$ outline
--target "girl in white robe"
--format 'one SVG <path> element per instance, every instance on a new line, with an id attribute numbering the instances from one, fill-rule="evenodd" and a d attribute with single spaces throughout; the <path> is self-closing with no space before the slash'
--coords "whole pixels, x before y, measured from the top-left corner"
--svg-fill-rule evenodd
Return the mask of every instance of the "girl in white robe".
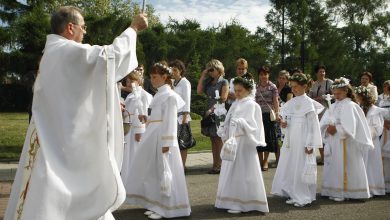
<path id="1" fill-rule="evenodd" d="M 321 104 L 308 97 L 305 93 L 307 86 L 308 79 L 304 74 L 298 73 L 290 77 L 290 84 L 295 97 L 287 102 L 281 109 L 281 115 L 283 119 L 281 126 L 285 134 L 278 166 L 274 178 L 271 192 L 272 194 L 288 198 L 286 204 L 293 204 L 297 207 L 302 207 L 316 200 L 316 184 L 309 184 L 303 181 L 302 176 L 304 171 L 306 154 L 313 154 L 314 148 L 322 148 L 322 143 L 318 117 L 318 114 L 322 112 L 324 108 Z"/>
<path id="2" fill-rule="evenodd" d="M 325 143 L 325 161 L 323 173 L 323 181 L 321 193 L 322 196 L 329 196 L 329 199 L 337 201 L 343 201 L 348 198 L 357 199 L 362 199 L 370 197 L 368 182 L 364 161 L 364 153 L 367 148 L 374 148 L 369 127 L 363 111 L 354 101 L 354 93 L 349 83 L 349 79 L 341 78 L 336 80 L 332 87 L 333 94 L 336 100 L 326 112 L 320 122 L 322 135 Z"/>
<path id="3" fill-rule="evenodd" d="M 382 149 L 383 168 L 385 183 L 385 189 L 386 193 L 390 193 L 390 94 L 390 80 L 388 80 L 383 83 L 383 89 L 384 93 L 380 95 L 379 106 L 386 109 L 385 111 L 384 118 L 384 129 L 380 141 Z"/>
<path id="4" fill-rule="evenodd" d="M 177 109 L 179 109 L 184 105 L 184 101 L 172 90 L 170 85 L 171 81 L 170 78 L 171 70 L 164 63 L 156 63 L 153 67 L 150 76 L 152 85 L 158 90 L 153 99 L 150 106 L 146 130 L 142 137 L 139 145 L 135 152 L 136 157 L 132 158 L 129 168 L 128 177 L 132 181 L 127 188 L 126 195 L 126 203 L 140 205 L 148 210 L 145 214 L 152 219 L 169 218 L 185 216 L 189 216 L 191 211 L 188 196 L 187 188 L 177 140 Z M 171 193 L 168 195 L 163 193 L 164 189 L 161 184 L 164 172 L 163 159 L 163 155 L 168 157 L 168 162 L 172 173 L 171 188 Z"/>
<path id="5" fill-rule="evenodd" d="M 366 168 L 367 175 L 370 192 L 371 195 L 385 195 L 385 186 L 382 161 L 381 148 L 379 137 L 382 135 L 384 122 L 383 115 L 385 110 L 374 105 L 374 100 L 370 92 L 364 87 L 360 86 L 355 89 L 357 101 L 360 105 L 365 113 L 370 130 L 372 138 L 374 145 L 374 149 L 366 149 L 364 156 L 364 160 Z"/>
<path id="6" fill-rule="evenodd" d="M 132 158 L 136 157 L 135 156 L 135 149 L 139 147 L 139 144 L 141 136 L 145 131 L 145 118 L 147 115 L 147 109 L 148 109 L 153 97 L 140 86 L 139 86 L 142 81 L 142 77 L 138 71 L 132 71 L 126 78 L 126 86 L 132 89 L 132 82 L 136 87 L 136 91 L 132 91 L 125 99 L 125 108 L 127 112 L 126 114 L 129 114 L 131 127 L 129 132 L 125 137 L 125 144 L 123 160 L 122 166 L 121 173 L 122 180 L 126 189 L 130 185 L 132 184 L 132 179 L 128 178 L 128 172 Z"/>
<path id="7" fill-rule="evenodd" d="M 259 161 L 257 153 L 256 146 L 266 146 L 262 118 L 261 108 L 253 99 L 250 95 L 253 88 L 251 81 L 245 80 L 238 76 L 234 82 L 236 99 L 233 103 L 227 114 L 224 127 L 220 126 L 218 133 L 225 142 L 229 136 L 229 132 L 232 130 L 232 126 L 236 126 L 234 134 L 230 134 L 235 136 L 237 143 L 237 150 L 235 160 L 231 161 L 223 160 L 220 175 L 215 206 L 217 208 L 228 209 L 228 212 L 233 214 L 235 213 L 246 212 L 254 210 L 264 212 L 269 212 L 267 199 Z"/>

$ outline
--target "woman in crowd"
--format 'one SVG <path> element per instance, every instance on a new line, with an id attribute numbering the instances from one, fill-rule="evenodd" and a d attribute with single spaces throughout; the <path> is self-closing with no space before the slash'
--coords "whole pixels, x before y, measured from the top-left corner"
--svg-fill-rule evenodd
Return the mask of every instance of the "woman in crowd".
<path id="1" fill-rule="evenodd" d="M 214 106 L 217 102 L 216 98 L 216 91 L 218 91 L 220 95 L 220 102 L 224 103 L 227 99 L 229 90 L 228 81 L 224 77 L 225 73 L 223 64 L 219 60 L 213 59 L 206 65 L 205 69 L 202 73 L 200 78 L 198 82 L 197 89 L 198 94 L 204 93 L 208 96 L 207 105 L 207 109 L 203 117 L 205 119 L 209 119 L 207 125 L 202 125 L 201 131 L 203 135 L 210 137 L 212 147 L 213 161 L 213 165 L 212 170 L 209 171 L 209 174 L 220 174 L 221 162 L 220 153 L 223 143 L 221 139 L 217 134 L 217 125 L 214 112 Z"/>
<path id="2" fill-rule="evenodd" d="M 390 103 L 390 80 L 386 80 L 383 84 L 383 93 L 378 96 L 377 105 L 380 106 L 382 102 L 386 102 Z"/>
<path id="3" fill-rule="evenodd" d="M 273 181 L 271 193 L 280 196 L 288 198 L 286 204 L 293 204 L 297 207 L 302 207 L 316 200 L 316 184 L 309 184 L 303 181 L 302 176 L 304 171 L 306 155 L 313 154 L 314 148 L 322 148 L 322 141 L 318 118 L 318 114 L 324 110 L 324 107 L 319 103 L 308 97 L 305 92 L 309 79 L 303 73 L 295 73 L 290 79 L 290 83 L 295 97 L 282 106 L 281 111 L 281 118 L 282 116 L 281 126 L 285 134 L 281 151 L 280 160 Z"/>
<path id="4" fill-rule="evenodd" d="M 178 145 L 177 136 L 177 111 L 185 105 L 184 101 L 171 88 L 171 76 L 172 72 L 165 62 L 161 62 L 153 65 L 150 75 L 150 79 L 153 86 L 157 91 L 150 105 L 150 113 L 148 117 L 146 133 L 144 133 L 139 147 L 135 153 L 137 156 L 133 158 L 130 166 L 128 175 L 132 182 L 127 189 L 127 194 L 126 203 L 140 205 L 148 210 L 144 213 L 151 219 L 169 218 L 178 217 L 189 216 L 191 211 L 181 157 Z M 164 178 L 170 169 L 172 175 L 170 181 Z"/>
<path id="5" fill-rule="evenodd" d="M 141 139 L 141 135 L 145 132 L 145 125 L 147 113 L 147 109 L 148 109 L 153 97 L 143 89 L 140 85 L 142 81 L 142 77 L 141 73 L 137 71 L 133 71 L 124 79 L 126 83 L 125 86 L 130 89 L 131 93 L 126 97 L 125 102 L 125 106 L 126 112 L 123 114 L 129 114 L 131 126 L 130 130 L 125 137 L 125 142 L 126 144 L 124 149 L 123 164 L 122 162 L 121 176 L 126 190 L 129 185 L 131 185 L 133 180 L 128 178 L 128 172 L 132 160 L 135 156 L 136 149 L 139 147 L 139 143 Z M 133 91 L 132 83 L 134 84 L 136 89 Z"/>
<path id="6" fill-rule="evenodd" d="M 234 161 L 223 160 L 222 165 L 221 174 L 219 180 L 215 207 L 219 208 L 228 209 L 228 212 L 233 214 L 235 213 L 246 212 L 255 210 L 263 212 L 269 212 L 265 189 L 260 167 L 259 159 L 257 155 L 256 146 L 265 146 L 264 130 L 262 122 L 262 118 L 261 109 L 251 96 L 251 91 L 254 89 L 252 81 L 237 76 L 233 82 L 234 86 L 236 100 L 233 103 L 227 114 L 224 126 L 219 129 L 218 133 L 225 142 L 229 137 L 234 136 L 237 143 L 237 151 Z"/>
<path id="7" fill-rule="evenodd" d="M 173 86 L 174 84 L 174 91 L 184 100 L 185 104 L 182 108 L 178 109 L 178 138 L 180 138 L 182 124 L 189 124 L 190 120 L 191 120 L 190 116 L 191 96 L 191 85 L 185 76 L 185 66 L 183 62 L 179 60 L 173 60 L 169 65 L 172 69 L 172 74 L 174 81 Z M 180 151 L 182 159 L 184 170 L 187 157 L 187 149 L 180 146 Z"/>
<path id="8" fill-rule="evenodd" d="M 279 72 L 278 77 L 277 83 L 276 85 L 278 89 L 279 95 L 279 102 L 280 106 L 281 106 L 294 97 L 291 87 L 289 84 L 289 79 L 290 75 L 288 71 L 284 70 L 283 70 Z"/>
<path id="9" fill-rule="evenodd" d="M 235 99 L 235 96 L 233 83 L 235 79 L 235 78 L 240 77 L 252 81 L 252 82 L 254 86 L 253 88 L 255 88 L 255 82 L 251 73 L 247 72 L 248 70 L 248 64 L 247 60 L 243 59 L 244 58 L 239 58 L 236 62 L 236 74 L 237 76 L 231 79 L 229 85 L 229 90 L 228 99 L 226 103 L 226 109 L 229 110 L 229 108 Z M 255 96 L 255 89 L 253 89 L 251 95 L 252 98 L 256 97 Z"/>
<path id="10" fill-rule="evenodd" d="M 365 71 L 360 76 L 361 81 L 361 85 L 360 86 L 366 87 L 370 92 L 375 102 L 376 102 L 378 98 L 378 94 L 377 87 L 374 85 L 373 80 L 373 76 L 371 72 Z"/>
<path id="11" fill-rule="evenodd" d="M 332 87 L 332 92 L 336 101 L 325 113 L 320 123 L 322 135 L 325 143 L 325 153 L 324 151 L 325 160 L 323 174 L 323 183 L 321 193 L 322 196 L 329 196 L 329 199 L 340 202 L 346 199 L 360 199 L 369 198 L 370 196 L 366 171 L 363 158 L 365 149 L 374 147 L 371 136 L 369 127 L 363 111 L 355 102 L 354 92 L 351 87 L 348 79 L 344 78 L 336 79 Z"/>
<path id="12" fill-rule="evenodd" d="M 262 115 L 265 133 L 265 139 L 268 146 L 264 147 L 259 146 L 257 149 L 261 165 L 263 171 L 268 171 L 268 160 L 269 152 L 273 152 L 276 156 L 277 162 L 279 158 L 279 150 L 276 129 L 275 125 L 276 121 L 279 117 L 279 103 L 278 98 L 279 98 L 277 86 L 269 80 L 270 72 L 268 67 L 263 66 L 258 69 L 259 79 L 259 83 L 256 90 L 256 94 L 255 98 L 256 102 L 260 105 L 262 111 Z M 275 117 L 271 118 L 271 114 L 274 114 Z"/>
<path id="13" fill-rule="evenodd" d="M 366 149 L 364 157 L 369 187 L 371 196 L 376 196 L 385 195 L 385 184 L 384 179 L 382 158 L 381 151 L 381 146 L 379 138 L 382 134 L 383 130 L 384 120 L 383 116 L 385 110 L 374 105 L 374 101 L 370 92 L 366 87 L 361 86 L 356 88 L 355 89 L 357 101 L 365 113 L 370 130 L 374 146 L 374 149 Z"/>
<path id="14" fill-rule="evenodd" d="M 333 83 L 333 81 L 327 78 L 326 77 L 326 69 L 325 65 L 319 65 L 315 67 L 316 76 L 316 80 L 311 87 L 308 96 L 316 101 L 320 103 L 324 106 L 327 106 L 327 102 L 323 97 L 323 95 L 330 94 L 331 94 L 331 87 Z M 320 160 L 319 165 L 323 165 L 324 159 L 324 148 L 319 148 L 320 153 L 321 157 L 321 162 Z M 319 116 L 320 121 L 324 113 L 323 111 Z"/>

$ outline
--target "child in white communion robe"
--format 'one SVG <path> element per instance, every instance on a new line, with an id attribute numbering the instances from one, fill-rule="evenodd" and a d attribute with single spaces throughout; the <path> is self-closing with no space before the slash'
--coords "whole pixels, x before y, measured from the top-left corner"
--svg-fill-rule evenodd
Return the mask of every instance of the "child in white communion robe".
<path id="1" fill-rule="evenodd" d="M 271 192 L 272 194 L 289 198 L 285 203 L 300 207 L 307 205 L 316 200 L 316 161 L 314 152 L 315 148 L 322 148 L 322 141 L 318 117 L 318 114 L 322 112 L 324 108 L 321 104 L 308 97 L 305 93 L 309 79 L 304 73 L 296 73 L 290 77 L 290 84 L 295 97 L 287 102 L 281 109 L 281 113 L 282 119 L 281 123 L 282 131 L 285 135 L 278 165 L 274 178 Z M 309 174 L 311 180 L 307 182 L 308 176 L 304 176 Z M 306 168 L 312 170 L 307 173 Z"/>
<path id="2" fill-rule="evenodd" d="M 363 111 L 355 101 L 354 92 L 351 87 L 348 79 L 342 78 L 336 80 L 332 87 L 332 92 L 336 101 L 330 107 L 325 113 L 320 123 L 322 135 L 325 143 L 325 161 L 323 173 L 323 181 L 321 193 L 322 196 L 329 196 L 329 199 L 340 202 L 346 199 L 366 199 L 370 197 L 369 187 L 366 170 L 364 162 L 364 153 L 367 149 L 374 148 L 369 127 Z"/>
<path id="3" fill-rule="evenodd" d="M 250 95 L 253 88 L 253 83 L 238 76 L 234 81 L 234 86 L 236 99 L 227 113 L 224 125 L 218 129 L 218 134 L 225 142 L 222 152 L 227 150 L 225 143 L 234 140 L 235 144 L 235 149 L 232 160 L 226 160 L 222 157 L 222 165 L 219 180 L 216 200 L 215 205 L 216 208 L 227 209 L 229 213 L 236 214 L 255 210 L 262 212 L 269 212 L 268 204 L 256 146 L 266 146 L 265 140 L 261 109 Z"/>

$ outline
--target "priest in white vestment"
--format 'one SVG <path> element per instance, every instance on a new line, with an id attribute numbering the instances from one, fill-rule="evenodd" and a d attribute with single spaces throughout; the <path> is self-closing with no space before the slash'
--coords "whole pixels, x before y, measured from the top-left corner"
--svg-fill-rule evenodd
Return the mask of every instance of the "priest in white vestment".
<path id="1" fill-rule="evenodd" d="M 323 181 L 321 193 L 322 196 L 329 196 L 330 200 L 341 201 L 348 198 L 355 199 L 362 199 L 370 197 L 367 175 L 364 160 L 364 153 L 367 149 L 374 148 L 369 127 L 363 111 L 358 104 L 354 103 L 354 93 L 349 83 L 349 79 L 341 78 L 336 80 L 332 87 L 333 94 L 336 100 L 326 112 L 320 122 L 322 135 L 326 146 L 324 152 L 325 160 L 323 174 Z"/>
<path id="2" fill-rule="evenodd" d="M 309 184 L 303 180 L 303 176 L 306 160 L 308 156 L 315 156 L 313 155 L 316 148 L 322 148 L 322 141 L 319 123 L 318 115 L 324 110 L 324 106 L 307 96 L 305 92 L 307 87 L 308 79 L 303 73 L 295 73 L 290 79 L 291 86 L 295 97 L 287 102 L 281 109 L 282 123 L 281 122 L 282 131 L 285 135 L 282 146 L 278 166 L 273 181 L 271 193 L 280 196 L 288 198 L 286 203 L 298 207 L 302 207 L 311 203 L 316 200 L 316 180 Z M 316 164 L 314 164 L 314 169 L 316 169 Z"/>
<path id="3" fill-rule="evenodd" d="M 134 17 L 131 26 L 115 39 L 111 45 L 103 46 L 93 46 L 81 43 L 87 29 L 80 9 L 65 5 L 52 14 L 51 23 L 53 34 L 48 35 L 40 67 L 40 72 L 35 84 L 31 123 L 29 127 L 4 219 L 49 220 L 113 219 L 111 212 L 118 208 L 125 199 L 125 192 L 119 173 L 122 161 L 123 145 L 123 130 L 119 98 L 115 84 L 137 66 L 136 49 L 136 40 L 137 32 L 147 27 L 147 19 L 144 14 Z"/>
<path id="4" fill-rule="evenodd" d="M 218 131 L 218 135 L 225 141 L 231 137 L 235 137 L 237 144 L 236 155 L 234 161 L 223 160 L 219 180 L 215 207 L 225 209 L 230 213 L 235 214 L 251 211 L 269 212 L 265 188 L 257 153 L 256 146 L 266 146 L 261 109 L 251 96 L 251 91 L 254 89 L 252 80 L 248 80 L 241 77 L 236 77 L 234 81 L 235 99 L 227 114 L 225 122 L 225 126 L 221 126 Z M 221 151 L 226 150 L 225 147 Z"/>

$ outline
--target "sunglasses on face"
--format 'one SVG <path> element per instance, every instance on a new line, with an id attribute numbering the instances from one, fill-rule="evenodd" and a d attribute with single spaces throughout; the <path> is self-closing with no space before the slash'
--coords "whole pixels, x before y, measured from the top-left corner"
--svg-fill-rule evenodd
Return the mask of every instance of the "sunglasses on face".
<path id="1" fill-rule="evenodd" d="M 208 72 L 214 72 L 214 68 L 210 68 L 209 70 L 208 68 Z"/>

